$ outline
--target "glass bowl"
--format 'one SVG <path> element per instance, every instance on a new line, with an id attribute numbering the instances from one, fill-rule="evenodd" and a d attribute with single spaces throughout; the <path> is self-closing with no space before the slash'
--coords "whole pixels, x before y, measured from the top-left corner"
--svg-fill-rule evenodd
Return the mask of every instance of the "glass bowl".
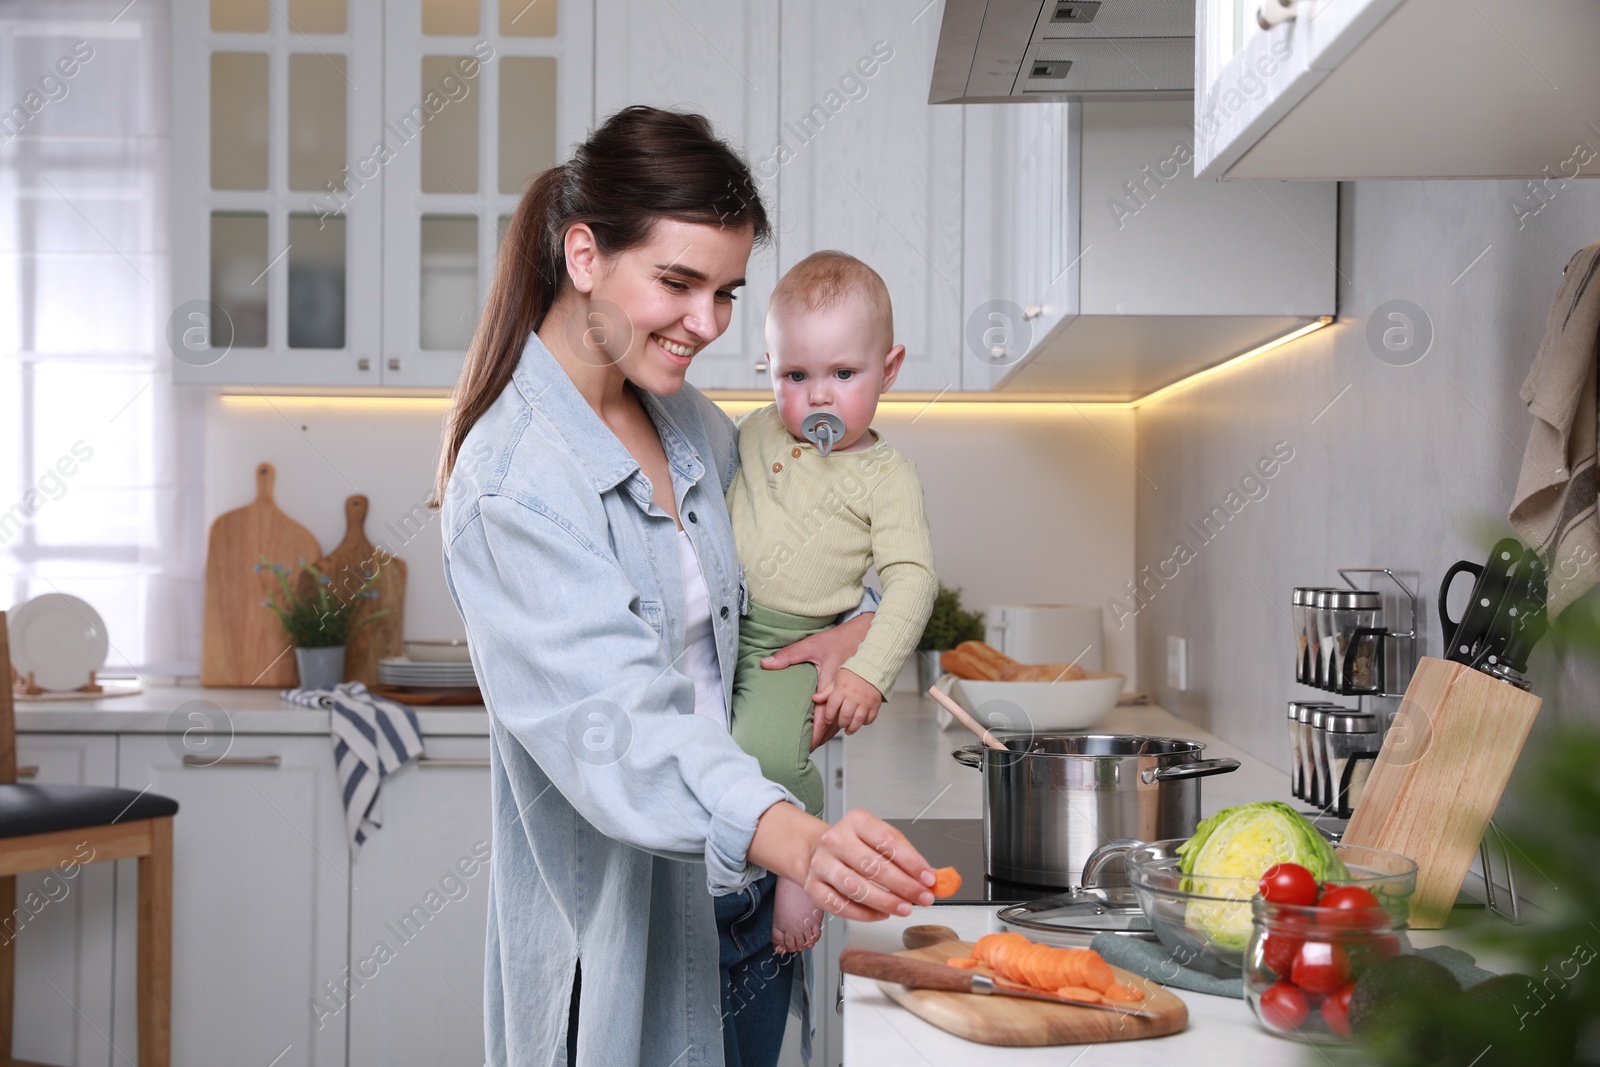
<path id="1" fill-rule="evenodd" d="M 1188 839 L 1170 839 L 1148 843 L 1129 850 L 1126 861 L 1127 877 L 1155 933 L 1177 964 L 1222 977 L 1242 976 L 1255 925 L 1252 902 L 1259 894 L 1259 879 L 1190 876 L 1181 872 L 1178 848 Z M 1378 898 L 1383 909 L 1403 923 L 1416 882 L 1417 864 L 1400 854 L 1338 842 L 1332 846 L 1350 875 L 1331 884 L 1362 886 Z"/>
<path id="2" fill-rule="evenodd" d="M 1260 1025 L 1273 1034 L 1314 1044 L 1343 1043 L 1352 1039 L 1348 1019 L 1350 992 L 1364 971 L 1379 960 L 1412 952 L 1404 915 L 1385 907 L 1337 911 L 1328 907 L 1273 904 L 1259 898 L 1252 903 L 1253 929 L 1244 966 L 1244 995 Z"/>

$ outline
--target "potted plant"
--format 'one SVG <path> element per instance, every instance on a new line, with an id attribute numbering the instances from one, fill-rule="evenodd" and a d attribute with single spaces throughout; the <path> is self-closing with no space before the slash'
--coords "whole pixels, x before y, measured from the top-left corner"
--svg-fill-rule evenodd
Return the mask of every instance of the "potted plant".
<path id="1" fill-rule="evenodd" d="M 300 560 L 298 566 L 310 580 L 303 581 L 299 592 L 291 585 L 289 568 L 263 558 L 255 570 L 270 569 L 281 587 L 279 600 L 267 599 L 262 603 L 276 614 L 295 648 L 300 689 L 324 689 L 334 687 L 343 680 L 346 641 L 350 633 L 386 614 L 386 609 L 374 612 L 351 625 L 351 616 L 361 600 L 377 598 L 378 594 L 372 587 L 378 575 L 377 568 L 349 598 L 342 598 L 333 591 L 332 580 L 313 564 Z"/>
<path id="2" fill-rule="evenodd" d="M 942 672 L 939 662 L 940 653 L 969 640 L 982 640 L 985 636 L 985 617 L 982 612 L 963 610 L 959 589 L 949 589 L 941 584 L 938 591 L 929 619 L 918 645 L 918 680 L 919 692 L 924 692 L 937 681 Z"/>

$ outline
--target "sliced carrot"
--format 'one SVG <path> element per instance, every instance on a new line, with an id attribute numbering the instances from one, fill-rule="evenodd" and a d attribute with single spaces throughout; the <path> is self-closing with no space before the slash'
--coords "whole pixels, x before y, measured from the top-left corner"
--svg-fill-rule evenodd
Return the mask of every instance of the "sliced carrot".
<path id="1" fill-rule="evenodd" d="M 962 884 L 962 879 L 959 873 L 952 867 L 944 867 L 935 870 L 936 879 L 932 889 L 934 896 L 941 899 L 950 897 L 959 890 Z"/>
<path id="2" fill-rule="evenodd" d="M 1085 1001 L 1091 1003 L 1101 1003 L 1105 999 L 1098 991 L 1084 987 L 1067 985 L 1054 990 L 1055 995 L 1068 999 Z"/>
<path id="3" fill-rule="evenodd" d="M 1114 983 L 1110 989 L 1105 992 L 1109 999 L 1130 1002 L 1139 1002 L 1145 1000 L 1145 993 L 1141 988 L 1124 983 Z"/>

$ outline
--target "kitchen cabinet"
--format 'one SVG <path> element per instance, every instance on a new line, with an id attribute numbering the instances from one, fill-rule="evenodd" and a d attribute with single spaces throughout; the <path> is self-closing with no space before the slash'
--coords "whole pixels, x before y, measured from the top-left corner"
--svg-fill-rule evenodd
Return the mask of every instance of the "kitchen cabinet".
<path id="1" fill-rule="evenodd" d="M 962 386 L 1100 401 L 1130 401 L 1334 314 L 1336 292 L 1336 187 L 1329 183 L 1225 183 L 1195 179 L 1188 105 L 1181 100 L 969 106 L 966 230 L 967 334 Z"/>
<path id="2" fill-rule="evenodd" d="M 606 75 L 596 79 L 595 112 L 597 121 L 632 103 L 698 112 L 710 120 L 717 133 L 750 161 L 757 189 L 774 224 L 778 222 L 775 150 L 779 140 L 779 5 L 777 0 L 706 0 L 692 5 L 665 0 L 595 0 L 595 69 Z M 764 389 L 766 376 L 756 369 L 765 352 L 764 327 L 767 299 L 778 279 L 776 241 L 752 254 L 746 276 L 748 284 L 738 293 L 728 331 L 696 355 L 687 379 L 701 389 Z"/>
<path id="3" fill-rule="evenodd" d="M 776 166 L 780 228 L 777 245 L 779 274 L 812 251 L 833 247 L 863 259 L 883 276 L 893 301 L 896 340 L 908 348 L 896 389 L 934 392 L 961 388 L 963 115 L 960 109 L 927 106 L 928 82 L 939 31 L 938 4 L 915 0 L 864 4 L 833 0 L 782 6 L 783 53 Z"/>
<path id="4" fill-rule="evenodd" d="M 152 790 L 180 802 L 174 828 L 172 1021 L 173 1065 L 199 1067 L 222 1061 L 296 1067 L 333 1067 L 345 1063 L 348 1014 L 345 995 L 351 877 L 340 792 L 328 737 L 242 734 L 232 737 L 224 756 L 184 756 L 182 735 L 125 734 L 119 739 L 118 786 Z M 118 861 L 116 1004 L 135 1004 L 136 862 Z M 119 1050 L 137 1048 L 133 1011 L 118 1010 L 112 1034 Z"/>
<path id="5" fill-rule="evenodd" d="M 350 962 L 352 973 L 364 982 L 349 1006 L 349 1067 L 384 1067 L 399 1063 L 425 1063 L 433 1067 L 474 1067 L 484 1060 L 483 976 L 491 831 L 488 739 L 429 737 L 424 757 L 385 780 L 381 796 L 385 826 L 361 848 L 351 868 Z"/>
<path id="6" fill-rule="evenodd" d="M 1594 126 L 1593 102 L 1600 97 L 1600 65 L 1593 63 L 1592 44 L 1600 35 L 1600 8 L 1587 0 L 1531 0 L 1513 5 L 1472 5 L 1469 11 L 1453 0 L 1346 0 L 1291 4 L 1288 19 L 1264 31 L 1257 24 L 1257 10 L 1278 6 L 1280 0 L 1201 0 L 1197 12 L 1197 59 L 1193 119 L 1199 177 L 1312 180 L 1379 178 L 1532 178 L 1522 195 L 1536 206 L 1578 175 L 1600 173 L 1600 130 Z"/>
<path id="7" fill-rule="evenodd" d="M 530 175 L 556 162 L 592 118 L 592 9 L 587 0 L 544 0 L 536 5 L 510 0 L 399 0 L 381 5 L 339 0 L 303 0 L 288 6 L 264 0 L 173 0 L 173 69 L 172 202 L 173 311 L 166 328 L 176 382 L 335 388 L 441 388 L 453 385 L 481 306 L 507 219 Z"/>
<path id="8" fill-rule="evenodd" d="M 114 1061 L 110 1040 L 113 1015 L 113 935 L 115 864 L 83 864 L 68 875 L 58 870 L 18 875 L 16 881 L 16 909 L 0 931 L 0 937 L 16 938 L 13 1054 L 21 1060 L 75 1067 L 105 1067 Z M 19 781 L 39 784 L 109 786 L 116 785 L 116 737 L 90 734 L 21 734 L 17 740 Z"/>

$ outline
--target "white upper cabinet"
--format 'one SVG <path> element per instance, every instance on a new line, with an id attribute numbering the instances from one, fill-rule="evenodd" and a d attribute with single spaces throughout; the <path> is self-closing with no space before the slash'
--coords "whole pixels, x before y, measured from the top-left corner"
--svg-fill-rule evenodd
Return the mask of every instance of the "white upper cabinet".
<path id="1" fill-rule="evenodd" d="M 393 0 L 382 5 L 341 0 L 174 0 L 172 172 L 173 313 L 167 329 L 178 383 L 324 387 L 448 387 L 454 383 L 487 289 L 503 228 L 530 176 L 560 159 L 585 132 L 592 114 L 592 8 L 586 0 Z"/>
<path id="2" fill-rule="evenodd" d="M 624 106 L 641 104 L 700 113 L 710 120 L 718 136 L 727 141 L 751 163 L 756 185 L 772 223 L 778 222 L 776 164 L 771 158 L 778 140 L 779 48 L 777 0 L 703 0 L 690 4 L 675 0 L 597 0 L 595 14 L 595 113 L 597 123 Z M 766 378 L 754 369 L 764 353 L 763 328 L 767 299 L 777 280 L 776 241 L 754 251 L 726 333 L 695 356 L 687 380 L 703 389 L 748 389 L 764 387 Z"/>
<path id="3" fill-rule="evenodd" d="M 1226 183 L 1194 179 L 1192 133 L 1186 101 L 968 106 L 967 309 L 964 388 L 1020 391 L 1079 400 L 1130 401 L 1335 313 L 1336 187 L 1326 183 Z"/>
<path id="4" fill-rule="evenodd" d="M 1600 171 L 1600 133 L 1595 105 L 1600 98 L 1600 66 L 1593 53 L 1600 36 L 1600 5 L 1590 0 L 1521 0 L 1513 4 L 1463 3 L 1459 0 L 1305 0 L 1280 8 L 1281 0 L 1198 0 L 1196 87 L 1193 115 L 1198 174 L 1202 177 L 1319 180 L 1374 178 L 1519 178 L 1562 181 Z M 1259 28 L 1258 10 L 1289 16 L 1269 29 Z"/>
<path id="5" fill-rule="evenodd" d="M 820 0 L 783 6 L 781 123 L 772 166 L 765 151 L 754 158 L 759 171 L 776 169 L 780 218 L 778 265 L 781 272 L 815 250 L 833 248 L 858 256 L 884 276 L 893 304 L 896 340 L 908 348 L 897 390 L 936 391 L 961 388 L 963 114 L 958 107 L 929 107 L 926 101 L 940 25 L 939 5 L 922 0 L 882 0 L 872 3 Z"/>

